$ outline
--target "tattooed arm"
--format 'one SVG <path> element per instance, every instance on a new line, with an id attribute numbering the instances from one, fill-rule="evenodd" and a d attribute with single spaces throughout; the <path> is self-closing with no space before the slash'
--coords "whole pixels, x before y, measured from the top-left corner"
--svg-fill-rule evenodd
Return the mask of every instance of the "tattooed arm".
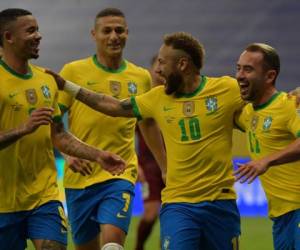
<path id="1" fill-rule="evenodd" d="M 80 89 L 75 98 L 80 101 L 84 103 L 93 109 L 103 113 L 110 116 L 118 117 L 122 116 L 123 117 L 134 117 L 133 111 L 133 107 L 129 99 L 127 99 L 120 101 L 118 99 L 102 94 L 96 93 L 87 89 L 81 88 Z"/>
<path id="2" fill-rule="evenodd" d="M 29 118 L 26 122 L 22 124 L 18 127 L 7 131 L 0 131 L 0 150 L 1 150 L 5 148 L 14 143 L 21 138 L 26 135 L 34 132 L 39 126 L 43 125 L 47 125 L 51 123 L 52 123 L 52 117 L 53 109 L 51 108 L 44 107 L 35 110 L 32 112 Z"/>
<path id="3" fill-rule="evenodd" d="M 123 173 L 125 169 L 125 162 L 121 158 L 114 154 L 106 151 L 102 151 L 95 148 L 84 143 L 68 132 L 67 133 L 64 129 L 63 123 L 53 123 L 51 127 L 51 133 L 53 145 L 59 150 L 65 154 L 92 161 L 99 163 L 102 167 L 104 169 L 108 171 L 114 175 L 118 175 Z"/>
<path id="4" fill-rule="evenodd" d="M 84 103 L 93 109 L 110 116 L 119 117 L 134 117 L 132 104 L 129 99 L 121 101 L 113 97 L 91 91 L 87 89 L 82 88 L 72 82 L 66 81 L 60 76 L 54 72 L 50 70 L 46 70 L 47 73 L 52 75 L 56 82 L 59 89 L 64 91 L 78 100 Z"/>

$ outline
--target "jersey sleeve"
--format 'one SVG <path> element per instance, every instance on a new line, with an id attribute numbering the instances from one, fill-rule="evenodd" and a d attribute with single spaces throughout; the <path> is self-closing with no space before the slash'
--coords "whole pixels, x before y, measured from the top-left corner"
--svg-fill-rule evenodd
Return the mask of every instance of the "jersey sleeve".
<path id="1" fill-rule="evenodd" d="M 288 129 L 295 137 L 300 138 L 300 107 L 297 107 L 295 98 L 293 98 L 289 100 L 288 99 L 287 112 L 289 112 L 289 116 L 287 127 Z"/>
<path id="2" fill-rule="evenodd" d="M 156 105 L 158 101 L 159 93 L 157 93 L 158 88 L 153 88 L 155 89 L 152 89 L 148 92 L 144 94 L 137 96 L 132 96 L 130 100 L 133 107 L 133 111 L 135 116 L 138 120 L 141 120 L 147 118 L 153 118 L 155 110 L 155 105 Z"/>
<path id="3" fill-rule="evenodd" d="M 55 95 L 53 101 L 53 105 L 52 105 L 54 109 L 53 116 L 53 121 L 56 122 L 62 122 L 62 116 L 60 108 L 58 104 L 58 89 L 55 93 Z"/>
<path id="4" fill-rule="evenodd" d="M 58 98 L 58 103 L 60 108 L 63 112 L 67 111 L 72 104 L 74 100 L 74 98 L 65 92 L 63 91 L 59 91 Z M 72 72 L 72 70 L 69 64 L 66 64 L 62 69 L 60 72 L 60 75 L 66 80 L 68 80 L 73 81 Z"/>

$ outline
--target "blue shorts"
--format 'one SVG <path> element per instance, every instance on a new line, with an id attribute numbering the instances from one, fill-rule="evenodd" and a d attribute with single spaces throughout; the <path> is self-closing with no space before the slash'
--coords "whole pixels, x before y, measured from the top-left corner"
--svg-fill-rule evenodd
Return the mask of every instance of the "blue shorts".
<path id="1" fill-rule="evenodd" d="M 67 245 L 67 224 L 66 219 L 63 208 L 61 203 L 57 201 L 53 201 L 46 203 L 39 207 L 32 210 L 26 211 L 6 213 L 0 213 L 0 248 L 4 245 L 6 250 L 24 250 L 27 244 L 26 243 L 27 239 L 44 239 L 56 241 L 63 244 L 63 245 Z"/>
<path id="2" fill-rule="evenodd" d="M 161 250 L 186 250 L 190 249 L 197 250 L 231 250 L 238 249 L 238 240 L 240 233 L 240 215 L 234 200 L 217 200 L 219 201 L 207 202 L 202 202 L 194 204 L 190 203 L 171 203 L 163 205 L 160 216 L 161 230 Z"/>
<path id="3" fill-rule="evenodd" d="M 116 226 L 121 229 L 127 234 L 132 212 L 132 206 L 134 195 L 134 185 L 127 180 L 115 179 L 90 186 L 84 189 L 65 189 L 68 212 L 68 216 L 72 231 L 72 235 L 74 242 L 78 245 L 86 243 L 95 238 L 100 232 L 99 224 L 110 224 Z"/>
<path id="4" fill-rule="evenodd" d="M 273 239 L 274 249 L 279 250 L 300 250 L 300 209 L 298 209 L 275 218 L 272 218 L 273 222 Z"/>

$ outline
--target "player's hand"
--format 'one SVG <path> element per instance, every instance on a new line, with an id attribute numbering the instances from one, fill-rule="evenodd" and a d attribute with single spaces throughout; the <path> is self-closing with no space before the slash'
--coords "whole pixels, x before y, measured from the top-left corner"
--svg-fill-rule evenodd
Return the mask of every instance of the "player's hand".
<path id="1" fill-rule="evenodd" d="M 234 170 L 235 180 L 236 181 L 240 181 L 240 183 L 248 182 L 248 184 L 252 183 L 257 176 L 261 175 L 267 171 L 269 167 L 268 166 L 268 162 L 264 160 L 258 160 L 256 161 L 251 161 L 245 164 L 238 164 L 238 168 L 235 172 Z"/>
<path id="2" fill-rule="evenodd" d="M 52 123 L 53 122 L 52 120 L 53 108 L 47 107 L 41 107 L 43 108 L 39 108 L 32 111 L 28 120 L 27 121 L 27 122 L 22 125 L 22 129 L 24 129 L 24 132 L 27 134 L 33 133 L 37 128 L 43 125 L 48 125 Z"/>
<path id="3" fill-rule="evenodd" d="M 112 153 L 105 151 L 101 151 L 101 152 L 97 160 L 95 161 L 97 162 L 101 165 L 103 169 L 109 172 L 113 175 L 118 175 L 122 174 L 125 170 L 126 165 L 124 160 L 122 159 L 118 156 Z"/>
<path id="4" fill-rule="evenodd" d="M 79 173 L 84 176 L 89 175 L 92 173 L 92 168 L 89 161 L 87 160 L 82 159 L 75 157 L 69 156 L 65 156 L 65 160 L 66 160 L 68 164 L 70 169 L 75 173 Z"/>
<path id="5" fill-rule="evenodd" d="M 288 95 L 289 97 L 294 96 L 296 97 L 296 105 L 298 106 L 300 103 L 300 87 L 297 87 L 297 88 L 289 92 Z"/>
<path id="6" fill-rule="evenodd" d="M 59 90 L 63 90 L 65 85 L 65 81 L 66 82 L 61 76 L 54 72 L 49 69 L 46 69 L 45 72 L 53 76 L 56 82 L 57 86 Z"/>

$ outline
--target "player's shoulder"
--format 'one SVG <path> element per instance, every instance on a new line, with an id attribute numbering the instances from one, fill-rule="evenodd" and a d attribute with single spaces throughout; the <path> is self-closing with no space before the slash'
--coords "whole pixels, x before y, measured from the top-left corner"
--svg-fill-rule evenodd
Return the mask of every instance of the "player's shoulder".
<path id="1" fill-rule="evenodd" d="M 237 80 L 234 78 L 230 76 L 222 76 L 216 77 L 206 76 L 207 81 L 208 83 L 212 83 L 222 85 L 229 87 L 232 87 L 237 88 L 238 86 Z"/>
<path id="2" fill-rule="evenodd" d="M 289 95 L 285 92 L 278 92 L 278 100 L 279 106 L 283 106 L 287 108 L 288 109 L 293 108 L 291 109 L 295 109 L 297 106 L 297 100 L 296 96 Z"/>
<path id="3" fill-rule="evenodd" d="M 33 75 L 35 75 L 39 77 L 47 78 L 53 80 L 55 79 L 50 75 L 51 74 L 46 73 L 46 68 L 44 68 L 44 67 L 32 64 L 30 64 L 30 67 L 32 71 Z"/>
<path id="4" fill-rule="evenodd" d="M 64 67 L 73 68 L 83 67 L 84 66 L 89 65 L 92 59 L 91 55 L 90 57 L 83 58 L 71 61 L 65 64 Z"/>
<path id="5" fill-rule="evenodd" d="M 145 68 L 137 65 L 134 63 L 127 60 L 125 60 L 125 61 L 127 65 L 127 69 L 130 70 L 135 71 L 135 72 L 146 76 L 150 76 L 150 75 L 149 71 Z"/>

